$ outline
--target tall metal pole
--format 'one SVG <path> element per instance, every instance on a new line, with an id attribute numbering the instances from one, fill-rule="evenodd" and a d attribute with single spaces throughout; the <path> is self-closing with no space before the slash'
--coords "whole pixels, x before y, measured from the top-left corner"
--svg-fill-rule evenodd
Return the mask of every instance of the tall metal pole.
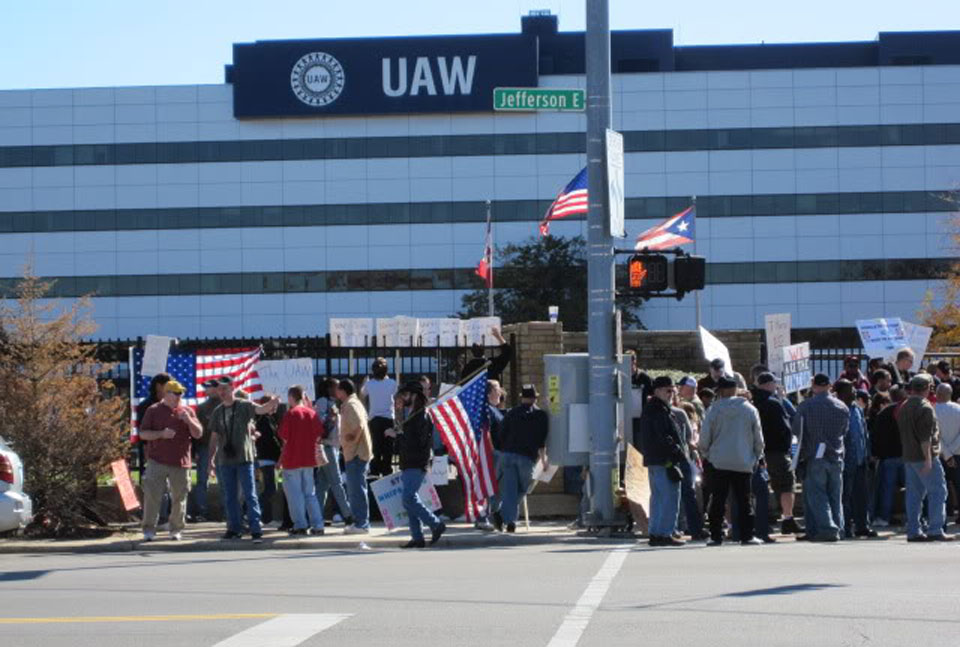
<path id="1" fill-rule="evenodd" d="M 702 325 L 701 304 L 700 298 L 701 296 L 701 290 L 694 291 L 695 297 L 695 331 L 699 331 L 699 329 Z M 693 252 L 695 256 L 697 253 L 697 247 L 699 236 L 695 231 L 694 243 L 693 241 L 694 248 Z M 692 196 L 692 205 L 696 208 L 696 196 Z"/>
<path id="2" fill-rule="evenodd" d="M 585 64 L 587 91 L 587 141 L 586 146 L 588 173 L 588 331 L 590 414 L 592 443 L 590 459 L 590 471 L 593 481 L 591 508 L 595 523 L 602 525 L 612 522 L 614 517 L 613 487 L 619 482 L 619 464 L 616 454 L 616 400 L 614 391 L 617 371 L 614 360 L 615 267 L 614 244 L 609 225 L 609 200 L 607 184 L 605 138 L 612 121 L 610 57 L 609 0 L 586 0 Z"/>
<path id="3" fill-rule="evenodd" d="M 494 270 L 493 268 L 494 262 L 492 220 L 492 205 L 490 200 L 486 200 L 486 229 L 485 252 L 488 256 L 487 260 L 489 264 L 488 270 L 489 274 L 488 287 L 488 316 L 492 317 L 495 315 L 493 282 L 494 280 Z"/>

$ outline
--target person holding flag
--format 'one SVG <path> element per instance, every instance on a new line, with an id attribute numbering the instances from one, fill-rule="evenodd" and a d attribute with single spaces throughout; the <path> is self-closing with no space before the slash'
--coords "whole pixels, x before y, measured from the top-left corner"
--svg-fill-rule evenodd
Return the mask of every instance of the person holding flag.
<path id="1" fill-rule="evenodd" d="M 409 381 L 397 393 L 398 414 L 402 419 L 402 432 L 398 438 L 402 489 L 402 501 L 408 516 L 411 540 L 400 547 L 405 549 L 424 548 L 426 544 L 422 529 L 424 524 L 431 529 L 430 545 L 436 544 L 446 530 L 445 524 L 424 504 L 419 495 L 419 491 L 425 479 L 430 461 L 433 438 L 433 427 L 427 414 L 427 398 L 420 381 Z"/>

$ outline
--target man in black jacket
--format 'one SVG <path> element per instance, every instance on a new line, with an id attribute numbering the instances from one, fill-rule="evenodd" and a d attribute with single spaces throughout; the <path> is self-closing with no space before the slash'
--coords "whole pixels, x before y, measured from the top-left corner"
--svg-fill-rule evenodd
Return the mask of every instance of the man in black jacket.
<path id="1" fill-rule="evenodd" d="M 684 459 L 682 434 L 670 404 L 675 394 L 675 388 L 670 376 L 659 376 L 652 382 L 653 394 L 644 407 L 634 439 L 634 445 L 643 454 L 644 464 L 648 469 L 651 494 L 649 516 L 649 546 L 681 546 L 686 543 L 673 537 L 676 528 L 680 501 L 680 482 L 683 476 L 678 464 Z"/>
<path id="2" fill-rule="evenodd" d="M 898 407 L 906 398 L 906 391 L 897 385 L 890 388 L 890 397 L 892 402 L 871 418 L 868 427 L 872 457 L 877 461 L 876 486 L 877 492 L 876 503 L 872 525 L 879 528 L 884 528 L 897 524 L 892 517 L 893 506 L 896 493 L 905 482 L 905 471 L 902 444 L 896 417 Z"/>
<path id="3" fill-rule="evenodd" d="M 793 518 L 796 480 L 792 465 L 791 449 L 792 441 L 791 416 L 778 393 L 778 385 L 775 376 L 768 371 L 759 375 L 756 382 L 757 386 L 753 393 L 754 405 L 759 412 L 764 440 L 764 458 L 769 476 L 769 484 L 775 494 L 779 496 L 782 513 L 781 530 L 782 534 L 798 534 L 802 531 Z M 757 500 L 758 509 L 757 516 L 759 528 L 761 512 L 759 507 L 762 502 Z M 761 525 L 768 525 L 765 519 Z"/>
<path id="4" fill-rule="evenodd" d="M 520 502 L 527 492 L 532 481 L 536 461 L 540 461 L 545 470 L 548 466 L 548 459 L 546 449 L 546 441 L 549 430 L 549 419 L 545 411 L 536 406 L 538 393 L 534 385 L 528 384 L 521 389 L 521 405 L 513 408 L 504 416 L 501 432 L 501 450 L 499 466 L 499 488 L 501 497 L 500 516 L 496 518 L 495 526 L 505 522 L 507 532 L 515 532 Z"/>
<path id="5" fill-rule="evenodd" d="M 490 334 L 499 342 L 500 351 L 499 355 L 489 360 L 488 371 L 488 379 L 502 382 L 502 374 L 514 356 L 514 349 L 504 338 L 499 328 L 493 327 Z M 480 344 L 474 343 L 471 347 L 471 358 L 465 365 L 460 374 L 461 381 L 466 380 L 482 368 L 488 361 L 484 355 L 484 348 Z"/>
<path id="6" fill-rule="evenodd" d="M 433 427 L 426 413 L 427 399 L 420 381 L 412 381 L 404 385 L 397 393 L 397 402 L 399 406 L 398 419 L 403 419 L 402 432 L 399 437 L 399 456 L 403 494 L 402 498 L 404 507 L 407 512 L 412 539 L 401 548 L 424 548 L 426 544 L 422 530 L 422 525 L 426 525 L 432 530 L 431 545 L 437 542 L 446 529 L 445 525 L 424 504 L 418 494 L 425 478 L 430 461 L 433 438 Z"/>

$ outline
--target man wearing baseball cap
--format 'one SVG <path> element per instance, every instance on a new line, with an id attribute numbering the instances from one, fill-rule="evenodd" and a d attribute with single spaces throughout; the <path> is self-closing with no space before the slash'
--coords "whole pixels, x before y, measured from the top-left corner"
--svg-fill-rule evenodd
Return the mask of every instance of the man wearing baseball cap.
<path id="1" fill-rule="evenodd" d="M 719 388 L 719 381 L 721 377 L 726 376 L 734 380 L 738 389 L 746 390 L 747 386 L 746 382 L 740 373 L 733 371 L 731 367 L 728 367 L 724 359 L 719 358 L 715 358 L 708 364 L 708 375 L 698 381 L 697 388 L 698 392 L 705 388 L 709 388 L 715 391 Z"/>
<path id="2" fill-rule="evenodd" d="M 950 541 L 955 537 L 944 533 L 947 491 L 944 472 L 940 459 L 940 435 L 935 411 L 928 399 L 933 379 L 927 374 L 917 374 L 909 381 L 909 397 L 900 409 L 897 420 L 901 438 L 906 477 L 907 542 Z M 927 500 L 929 532 L 925 535 L 920 528 L 924 496 Z"/>
<path id="3" fill-rule="evenodd" d="M 209 477 L 209 457 L 211 432 L 210 419 L 212 413 L 220 403 L 218 379 L 210 379 L 202 383 L 206 399 L 196 407 L 196 416 L 202 427 L 202 436 L 194 441 L 193 446 L 196 469 L 197 483 L 192 492 L 192 515 L 189 520 L 195 523 L 205 522 L 208 515 L 207 500 L 207 493 Z"/>
<path id="4" fill-rule="evenodd" d="M 161 401 L 149 407 L 144 416 L 139 436 L 147 443 L 147 463 L 142 485 L 144 502 L 143 509 L 143 533 L 145 541 L 151 541 L 155 538 L 161 498 L 168 484 L 171 495 L 170 533 L 171 539 L 180 540 L 185 523 L 185 515 L 189 486 L 189 470 L 191 466 L 191 440 L 202 436 L 202 428 L 193 411 L 181 401 L 186 389 L 176 380 L 170 380 L 164 386 L 164 394 Z"/>
<path id="5" fill-rule="evenodd" d="M 844 438 L 848 430 L 850 414 L 848 407 L 830 393 L 831 381 L 828 375 L 819 372 L 812 380 L 812 396 L 799 405 L 797 414 L 792 421 L 792 433 L 800 438 L 799 463 L 804 473 L 803 491 L 805 512 L 806 534 L 796 539 L 804 540 L 835 542 L 839 540 L 844 527 L 842 504 L 842 479 L 844 452 Z"/>
<path id="6" fill-rule="evenodd" d="M 542 462 L 544 470 L 549 465 L 546 450 L 546 441 L 549 430 L 549 420 L 546 413 L 535 405 L 539 394 L 533 384 L 526 384 L 521 391 L 521 404 L 509 411 L 504 417 L 501 433 L 500 485 L 501 499 L 500 514 L 495 516 L 495 525 L 506 524 L 506 532 L 515 532 L 520 500 L 525 496 L 532 481 L 535 464 L 538 459 Z"/>
<path id="7" fill-rule="evenodd" d="M 764 454 L 766 466 L 769 476 L 769 486 L 779 498 L 782 513 L 781 530 L 782 534 L 792 534 L 799 533 L 800 529 L 793 517 L 796 482 L 792 464 L 791 448 L 792 444 L 791 415 L 778 391 L 779 384 L 775 375 L 769 372 L 762 372 L 757 376 L 756 387 L 753 392 L 753 403 L 759 412 L 764 440 Z M 761 519 L 762 511 L 757 509 L 757 526 L 762 529 L 766 519 Z"/>
<path id="8" fill-rule="evenodd" d="M 678 390 L 678 394 L 683 401 L 690 402 L 694 407 L 701 421 L 705 415 L 705 408 L 704 404 L 697 395 L 697 382 L 692 376 L 686 375 L 677 384 Z"/>

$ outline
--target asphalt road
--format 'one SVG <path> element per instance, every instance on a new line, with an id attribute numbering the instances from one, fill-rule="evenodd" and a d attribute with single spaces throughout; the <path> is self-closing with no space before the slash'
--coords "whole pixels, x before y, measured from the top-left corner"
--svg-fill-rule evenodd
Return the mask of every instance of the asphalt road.
<path id="1" fill-rule="evenodd" d="M 513 646 L 722 645 L 954 645 L 960 628 L 959 544 L 908 545 L 900 538 L 883 541 L 860 541 L 829 545 L 797 544 L 789 540 L 773 546 L 707 548 L 701 544 L 678 549 L 649 549 L 642 545 L 597 543 L 417 551 L 286 551 L 0 556 L 0 643 L 17 647 L 112 646 L 270 647 L 304 645 L 509 645 Z"/>

